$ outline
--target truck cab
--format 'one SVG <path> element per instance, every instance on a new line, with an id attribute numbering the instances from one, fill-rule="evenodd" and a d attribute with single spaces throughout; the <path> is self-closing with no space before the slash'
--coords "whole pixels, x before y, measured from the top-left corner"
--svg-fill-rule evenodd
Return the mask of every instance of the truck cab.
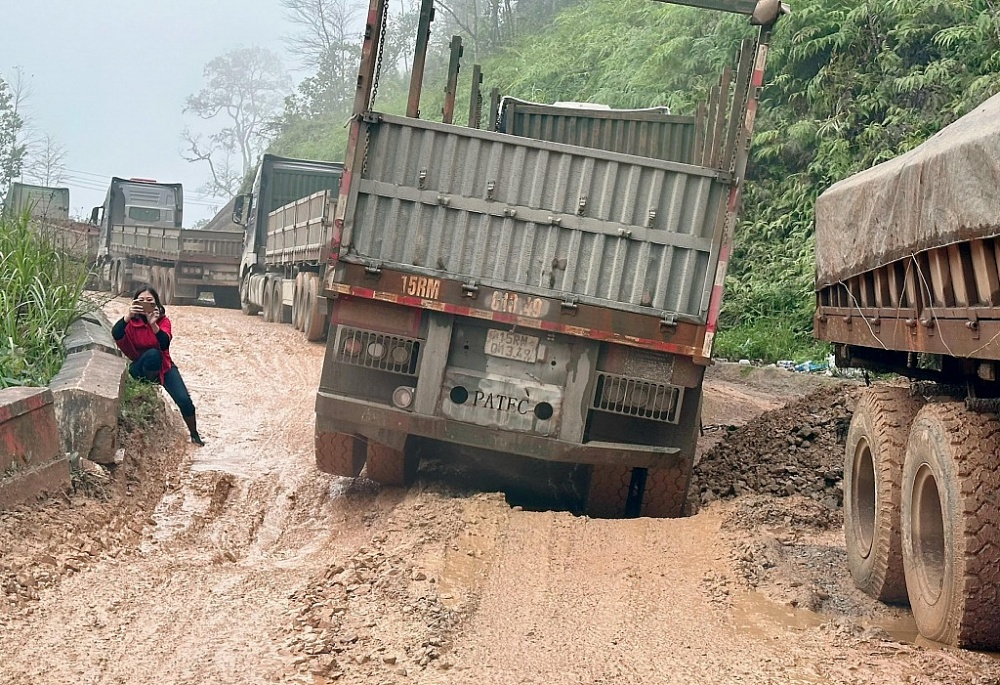
<path id="1" fill-rule="evenodd" d="M 100 227 L 100 239 L 99 258 L 107 255 L 110 243 L 112 226 L 141 226 L 171 228 L 178 228 L 182 227 L 183 209 L 183 193 L 181 184 L 163 184 L 150 179 L 131 178 L 127 179 L 114 177 L 111 181 L 104 204 L 93 208 L 91 215 L 91 223 Z"/>

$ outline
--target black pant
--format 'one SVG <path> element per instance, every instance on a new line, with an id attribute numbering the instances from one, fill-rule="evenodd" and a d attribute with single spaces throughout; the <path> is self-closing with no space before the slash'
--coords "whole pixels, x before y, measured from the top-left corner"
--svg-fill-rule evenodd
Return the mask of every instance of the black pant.
<path id="1" fill-rule="evenodd" d="M 176 365 L 172 365 L 170 369 L 165 373 L 162 384 L 164 388 L 177 405 L 183 417 L 193 416 L 196 411 L 185 384 Z M 159 375 L 163 360 L 161 351 L 154 348 L 146 351 L 130 365 L 129 372 L 132 377 L 138 380 L 159 383 Z"/>

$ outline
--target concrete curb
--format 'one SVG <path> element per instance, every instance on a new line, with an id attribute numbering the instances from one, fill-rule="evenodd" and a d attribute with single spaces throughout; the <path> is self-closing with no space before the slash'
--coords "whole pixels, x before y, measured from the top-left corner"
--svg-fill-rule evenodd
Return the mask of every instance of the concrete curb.
<path id="1" fill-rule="evenodd" d="M 71 485 L 69 460 L 71 455 L 106 464 L 114 464 L 118 445 L 118 419 L 127 365 L 112 339 L 110 322 L 99 309 L 71 325 L 63 341 L 69 355 L 48 388 L 17 387 L 0 390 L 0 510 L 69 489 Z"/>

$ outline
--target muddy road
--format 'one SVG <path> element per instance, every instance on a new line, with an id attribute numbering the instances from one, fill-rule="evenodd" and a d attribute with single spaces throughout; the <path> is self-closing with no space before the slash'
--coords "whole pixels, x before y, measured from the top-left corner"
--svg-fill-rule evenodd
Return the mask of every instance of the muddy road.
<path id="1" fill-rule="evenodd" d="M 167 402 L 168 420 L 148 437 L 117 494 L 99 503 L 81 494 L 33 512 L 0 514 L 0 600 L 0 683 L 547 683 L 1000 683 L 1000 662 L 993 655 L 962 652 L 920 642 L 905 610 L 877 606 L 853 588 L 846 569 L 835 473 L 838 423 L 849 410 L 851 390 L 788 374 L 714 369 L 705 403 L 705 452 L 694 498 L 698 513 L 685 519 L 607 521 L 515 506 L 460 469 L 427 469 L 408 491 L 323 475 L 312 468 L 312 406 L 323 354 L 323 346 L 306 343 L 294 329 L 222 309 L 173 307 L 174 354 L 198 407 L 203 449 L 186 444 L 177 411 Z M 756 459 L 784 460 L 775 443 L 794 451 L 797 473 L 756 467 Z"/>

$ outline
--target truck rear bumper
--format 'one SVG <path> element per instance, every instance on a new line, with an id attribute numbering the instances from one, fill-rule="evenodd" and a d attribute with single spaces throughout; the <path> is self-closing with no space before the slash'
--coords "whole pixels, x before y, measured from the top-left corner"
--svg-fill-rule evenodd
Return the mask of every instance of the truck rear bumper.
<path id="1" fill-rule="evenodd" d="M 624 443 L 594 442 L 580 444 L 534 435 L 493 429 L 435 416 L 420 415 L 356 399 L 340 397 L 320 390 L 316 402 L 316 433 L 351 433 L 400 449 L 408 434 L 493 451 L 516 454 L 548 461 L 591 464 L 614 464 L 633 467 L 662 468 L 679 464 L 685 457 L 679 447 L 637 445 Z"/>

